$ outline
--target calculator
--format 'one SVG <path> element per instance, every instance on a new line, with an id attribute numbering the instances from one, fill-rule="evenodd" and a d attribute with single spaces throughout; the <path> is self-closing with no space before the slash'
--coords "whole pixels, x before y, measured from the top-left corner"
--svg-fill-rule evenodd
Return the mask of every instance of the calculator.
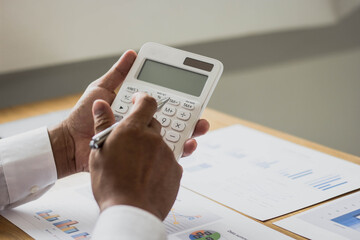
<path id="1" fill-rule="evenodd" d="M 144 44 L 141 48 L 135 61 L 125 79 L 111 107 L 116 121 L 119 121 L 131 112 L 132 104 L 132 95 L 137 92 L 145 92 L 157 100 L 169 98 L 166 104 L 159 110 L 155 113 L 154 118 L 158 120 L 162 126 L 161 135 L 174 154 L 177 161 L 182 155 L 185 141 L 191 137 L 197 122 L 206 106 L 223 72 L 223 64 L 218 60 L 178 49 L 156 43 L 149 42 Z"/>

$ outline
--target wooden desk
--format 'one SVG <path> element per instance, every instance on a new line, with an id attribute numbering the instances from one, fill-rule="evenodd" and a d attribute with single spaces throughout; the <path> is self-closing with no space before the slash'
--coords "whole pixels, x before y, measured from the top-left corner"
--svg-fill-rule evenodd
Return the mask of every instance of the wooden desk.
<path id="1" fill-rule="evenodd" d="M 360 164 L 360 157 L 355 156 L 332 149 L 288 134 L 275 130 L 247 121 L 221 113 L 211 109 L 206 109 L 203 115 L 211 124 L 211 130 L 213 130 L 235 124 L 241 124 L 287 140 L 340 158 L 359 164 Z M 70 108 L 75 104 L 80 95 L 75 95 L 73 96 L 36 103 L 0 110 L 0 124 L 6 122 L 20 119 L 63 109 Z M 31 237 L 1 216 L 0 217 L 0 239 L 32 239 Z M 265 225 L 290 236 L 296 239 L 304 239 L 304 238 L 282 229 L 272 224 L 274 222 L 298 213 L 308 210 L 313 207 L 308 207 L 308 208 L 270 220 L 261 223 Z"/>

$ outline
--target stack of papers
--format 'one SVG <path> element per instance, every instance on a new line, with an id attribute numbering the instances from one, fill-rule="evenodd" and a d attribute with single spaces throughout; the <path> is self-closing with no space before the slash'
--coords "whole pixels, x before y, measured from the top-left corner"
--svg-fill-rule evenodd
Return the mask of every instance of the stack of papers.
<path id="1" fill-rule="evenodd" d="M 240 125 L 235 125 L 230 127 L 214 131 L 198 139 L 198 149 L 192 156 L 181 159 L 180 163 L 184 169 L 182 184 L 176 201 L 164 223 L 170 239 L 196 239 L 203 235 L 211 239 L 292 239 L 229 208 L 231 208 L 262 221 L 277 217 L 315 204 L 348 192 L 360 188 L 360 166 L 352 163 L 272 136 Z M 90 239 L 99 213 L 98 207 L 91 192 L 89 175 L 85 173 L 75 175 L 58 181 L 53 189 L 37 200 L 1 213 L 5 217 L 36 239 Z M 301 214 L 279 221 L 276 225 L 312 239 L 360 239 L 360 192 Z M 50 125 L 58 123 L 68 115 L 70 110 L 66 110 L 41 116 L 0 125 L 0 136 L 6 137 L 44 125 Z"/>
<path id="2" fill-rule="evenodd" d="M 2 212 L 2 215 L 19 227 L 35 239 L 55 239 L 59 240 L 90 239 L 94 227 L 99 213 L 98 207 L 94 199 L 91 191 L 89 174 L 82 174 L 79 176 L 72 176 L 58 182 L 55 190 L 52 190 L 39 199 L 13 209 Z M 216 240 L 221 239 L 233 240 L 246 239 L 250 240 L 255 239 L 261 240 L 266 239 L 288 240 L 293 239 L 231 210 L 181 187 L 176 201 L 168 216 L 164 221 L 169 240 L 198 239 L 199 236 L 205 237 L 200 239 L 212 239 Z M 68 187 L 70 182 L 72 187 Z M 62 189 L 59 185 L 63 185 Z"/>
<path id="3" fill-rule="evenodd" d="M 180 160 L 184 170 L 182 185 L 192 190 L 257 219 L 266 220 L 280 216 L 315 204 L 356 189 L 360 188 L 360 166 L 352 163 L 272 136 L 240 125 L 235 125 L 230 127 L 214 131 L 198 139 L 198 148 L 194 155 Z"/>

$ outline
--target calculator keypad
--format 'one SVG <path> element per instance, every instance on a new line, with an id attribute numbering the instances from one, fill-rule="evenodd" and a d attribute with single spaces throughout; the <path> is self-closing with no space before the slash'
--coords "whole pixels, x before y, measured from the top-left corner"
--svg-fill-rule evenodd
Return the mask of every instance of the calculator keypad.
<path id="1" fill-rule="evenodd" d="M 185 121 L 189 120 L 191 116 L 191 113 L 187 111 L 183 110 L 179 110 L 176 116 L 177 118 Z"/>
<path id="2" fill-rule="evenodd" d="M 182 136 L 188 131 L 185 131 L 186 127 L 192 124 L 191 118 L 192 114 L 196 110 L 195 103 L 187 100 L 182 100 L 175 97 L 170 97 L 168 103 L 163 106 L 161 110 L 160 110 L 154 114 L 154 118 L 158 120 L 162 127 L 162 128 L 160 133 L 164 140 L 173 152 L 179 151 L 177 152 L 181 153 L 180 149 L 177 149 L 176 143 L 184 142 L 188 136 Z M 119 94 L 120 101 L 114 102 L 112 109 L 114 110 L 115 120 L 119 121 L 129 113 L 132 106 L 132 95 L 137 92 L 145 92 L 149 95 L 153 97 L 157 100 L 167 97 L 165 93 L 146 89 L 146 90 L 131 86 L 126 86 L 125 89 L 127 91 L 121 91 Z"/>
<path id="3" fill-rule="evenodd" d="M 163 115 L 160 115 L 157 119 L 163 127 L 167 127 L 169 126 L 171 122 L 170 118 Z"/>

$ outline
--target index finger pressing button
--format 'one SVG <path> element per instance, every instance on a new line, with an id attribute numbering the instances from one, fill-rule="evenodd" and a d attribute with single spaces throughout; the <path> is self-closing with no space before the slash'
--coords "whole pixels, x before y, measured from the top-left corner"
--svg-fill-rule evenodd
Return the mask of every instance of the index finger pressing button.
<path id="1" fill-rule="evenodd" d="M 157 109 L 157 105 L 155 99 L 144 93 L 135 93 L 133 99 L 134 103 L 130 113 L 127 118 L 128 120 L 133 122 L 142 124 L 149 125 L 152 120 L 155 113 Z"/>

